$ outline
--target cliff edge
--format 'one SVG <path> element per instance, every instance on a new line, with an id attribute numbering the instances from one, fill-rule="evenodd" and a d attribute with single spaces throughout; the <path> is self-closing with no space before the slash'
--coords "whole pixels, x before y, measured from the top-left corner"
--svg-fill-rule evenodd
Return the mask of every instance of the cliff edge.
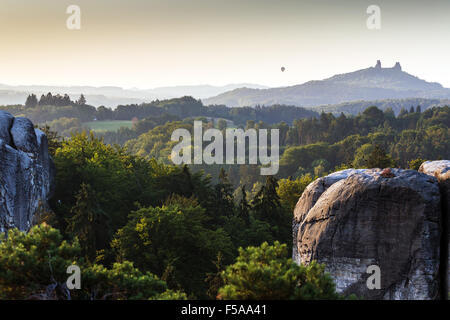
<path id="1" fill-rule="evenodd" d="M 39 207 L 46 207 L 51 194 L 51 188 L 54 178 L 54 165 L 48 150 L 48 143 L 46 135 L 40 130 L 35 129 L 31 121 L 22 117 L 14 117 L 5 111 L 0 111 L 0 233 L 16 227 L 24 231 L 28 230 L 32 225 L 34 216 Z"/>

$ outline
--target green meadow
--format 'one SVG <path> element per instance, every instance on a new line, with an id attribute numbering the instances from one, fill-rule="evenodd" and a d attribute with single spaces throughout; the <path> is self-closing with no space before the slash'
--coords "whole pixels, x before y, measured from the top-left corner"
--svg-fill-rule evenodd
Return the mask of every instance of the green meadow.
<path id="1" fill-rule="evenodd" d="M 116 131 L 120 128 L 123 127 L 131 128 L 132 126 L 132 121 L 126 121 L 118 120 L 116 121 L 96 121 L 86 122 L 82 124 L 87 127 L 88 127 L 93 131 L 97 132 Z"/>

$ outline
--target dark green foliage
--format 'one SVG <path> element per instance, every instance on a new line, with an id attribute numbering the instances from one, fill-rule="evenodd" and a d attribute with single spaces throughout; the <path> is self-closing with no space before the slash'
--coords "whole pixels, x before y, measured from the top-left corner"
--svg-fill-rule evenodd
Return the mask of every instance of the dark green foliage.
<path id="1" fill-rule="evenodd" d="M 83 249 L 83 255 L 90 261 L 94 261 L 96 257 L 96 250 L 99 248 L 103 248 L 109 241 L 109 235 L 108 233 L 111 228 L 108 214 L 102 209 L 97 201 L 97 195 L 90 185 L 82 183 L 79 191 L 75 197 L 76 201 L 70 212 L 70 216 L 67 221 L 66 233 L 77 236 Z"/>
<path id="2" fill-rule="evenodd" d="M 76 102 L 76 104 L 83 106 L 86 105 L 86 101 L 87 102 L 83 94 L 81 94 L 79 98 Z"/>
<path id="3" fill-rule="evenodd" d="M 223 267 L 224 269 L 223 261 L 223 257 L 221 252 L 219 252 L 217 256 L 217 260 L 214 263 L 214 264 L 216 268 L 216 272 L 212 272 L 207 274 L 205 281 L 208 285 L 208 287 L 207 294 L 210 299 L 216 299 L 219 290 L 224 284 L 222 277 Z"/>
<path id="4" fill-rule="evenodd" d="M 422 109 L 409 105 L 396 117 L 393 109 L 371 106 L 356 116 L 306 113 L 300 108 L 281 106 L 249 108 L 204 107 L 200 101 L 188 97 L 120 107 L 116 111 L 101 106 L 97 110 L 81 100 L 76 103 L 66 97 L 49 95 L 42 96 L 37 105 L 31 96 L 26 106 L 12 106 L 5 108 L 16 115 L 23 114 L 46 124 L 42 129 L 49 139 L 49 151 L 54 159 L 57 173 L 55 193 L 50 202 L 51 212 L 44 212 L 39 218 L 59 230 L 43 226 L 35 228 L 28 234 L 11 231 L 9 238 L 0 243 L 0 297 L 15 298 L 41 297 L 48 286 L 57 283 L 60 287 L 52 291 L 52 298 L 67 298 L 60 286 L 66 275 L 67 264 L 76 263 L 82 267 L 84 288 L 72 297 L 78 299 L 160 299 L 185 298 L 185 294 L 168 290 L 182 289 L 192 297 L 234 299 L 308 299 L 337 298 L 330 280 L 319 265 L 298 266 L 286 257 L 292 243 L 291 225 L 293 209 L 306 186 L 316 178 L 330 171 L 352 167 L 408 167 L 417 170 L 424 159 L 450 158 L 450 107 Z M 205 128 L 212 128 L 219 118 L 235 121 L 226 125 L 260 129 L 280 129 L 280 171 L 276 177 L 261 177 L 259 165 L 171 165 L 169 155 L 174 144 L 169 137 L 176 128 L 185 128 L 192 132 L 193 119 L 203 119 Z M 74 134 L 62 141 L 53 130 L 62 131 L 64 136 L 81 129 L 83 121 L 90 121 L 96 117 L 101 120 L 138 118 L 131 129 L 123 128 L 114 133 L 96 134 L 82 133 Z M 225 126 L 223 121 L 218 123 L 222 130 Z M 107 145 L 104 141 L 123 145 Z M 237 263 L 229 265 L 239 255 Z"/>
<path id="5" fill-rule="evenodd" d="M 54 157 L 57 149 L 61 147 L 62 145 L 61 140 L 57 132 L 51 130 L 51 128 L 47 125 L 45 126 L 39 128 L 39 129 L 44 132 L 47 138 L 48 142 L 48 150 L 51 156 Z"/>
<path id="6" fill-rule="evenodd" d="M 270 231 L 273 239 L 281 241 L 286 241 L 291 234 L 291 230 L 292 212 L 281 205 L 280 198 L 277 192 L 278 184 L 277 180 L 272 176 L 267 176 L 266 182 L 256 194 L 252 202 L 252 210 L 254 218 L 262 222 L 266 222 L 270 227 Z M 289 249 L 291 245 L 289 241 Z"/>
<path id="7" fill-rule="evenodd" d="M 239 190 L 240 190 L 240 198 L 238 208 L 238 215 L 245 223 L 247 227 L 250 223 L 250 204 L 248 203 L 246 189 L 245 190 L 245 185 L 242 185 Z"/>
<path id="8" fill-rule="evenodd" d="M 395 164 L 391 157 L 387 155 L 383 148 L 379 145 L 376 145 L 368 156 L 366 157 L 365 162 L 367 168 L 387 168 L 395 166 Z"/>
<path id="9" fill-rule="evenodd" d="M 28 108 L 33 108 L 37 106 L 38 105 L 38 101 L 36 95 L 34 94 L 32 94 L 28 96 L 25 103 L 25 107 Z"/>
<path id="10" fill-rule="evenodd" d="M 42 106 L 67 106 L 74 105 L 77 103 L 72 101 L 68 95 L 66 93 L 63 97 L 59 94 L 53 96 L 50 92 L 46 95 L 42 95 L 39 101 L 39 105 Z M 84 102 L 86 102 L 85 99 Z"/>
<path id="11" fill-rule="evenodd" d="M 66 242 L 58 230 L 43 224 L 32 228 L 28 233 L 21 232 L 16 229 L 8 231 L 8 237 L 0 233 L 0 299 L 91 299 L 182 299 L 186 297 L 182 292 L 168 291 L 166 283 L 151 273 L 142 273 L 129 262 L 116 263 L 109 269 L 97 264 L 88 264 L 81 256 L 82 250 L 78 241 Z M 67 268 L 74 263 L 81 269 L 81 289 L 68 291 L 66 285 L 66 281 L 68 277 Z"/>
<path id="12" fill-rule="evenodd" d="M 158 163 L 154 160 L 148 160 L 128 154 L 123 148 L 106 145 L 91 134 L 82 133 L 74 136 L 69 140 L 63 141 L 61 147 L 56 150 L 54 159 L 57 170 L 55 193 L 51 201 L 51 206 L 55 214 L 57 222 L 54 226 L 65 232 L 65 235 L 78 236 L 81 241 L 86 241 L 86 251 L 91 259 L 97 251 L 109 248 L 109 243 L 117 229 L 125 225 L 128 220 L 128 214 L 142 206 L 154 206 L 161 205 L 170 195 L 177 194 L 188 198 L 194 196 L 204 208 L 208 209 L 208 214 L 211 218 L 215 214 L 214 197 L 214 190 L 209 184 L 209 178 L 205 177 L 200 173 L 191 174 L 187 167 L 169 167 Z"/>
<path id="13" fill-rule="evenodd" d="M 215 222 L 218 226 L 221 222 L 219 217 L 225 217 L 229 216 L 234 215 L 234 208 L 233 187 L 229 181 L 225 171 L 222 167 L 219 174 L 219 183 L 215 185 L 214 189 L 215 193 L 215 197 L 214 201 L 216 208 L 216 215 Z"/>
<path id="14" fill-rule="evenodd" d="M 278 184 L 275 178 L 271 176 L 268 176 L 265 184 L 258 192 L 253 200 L 253 209 L 255 213 L 255 217 L 262 221 L 266 221 L 270 223 L 280 219 L 280 210 L 281 206 L 280 199 L 276 191 Z"/>
<path id="15" fill-rule="evenodd" d="M 324 266 L 318 264 L 314 262 L 308 266 L 298 265 L 291 260 L 288 256 L 288 248 L 276 241 L 272 247 L 265 242 L 259 247 L 249 247 L 245 249 L 240 248 L 238 257 L 235 264 L 228 266 L 222 274 L 223 280 L 225 285 L 220 289 L 218 297 L 225 300 L 287 300 L 298 299 L 302 300 L 317 299 L 335 299 L 339 298 L 335 291 L 334 284 L 330 276 L 324 272 Z"/>
<path id="16" fill-rule="evenodd" d="M 155 197 L 150 185 L 151 174 L 156 168 L 156 164 L 147 162 L 127 154 L 121 149 L 105 145 L 99 140 L 91 135 L 82 134 L 73 136 L 70 140 L 63 141 L 61 148 L 56 151 L 54 159 L 57 170 L 55 193 L 51 202 L 51 207 L 55 212 L 59 222 L 57 226 L 61 230 L 80 230 L 75 224 L 92 219 L 99 221 L 108 221 L 107 225 L 99 222 L 100 233 L 103 240 L 97 242 L 95 246 L 96 250 L 105 249 L 114 231 L 126 222 L 126 217 L 136 201 L 146 204 L 152 201 Z M 76 231 L 74 235 L 81 236 Z"/>
<path id="17" fill-rule="evenodd" d="M 168 207 L 154 208 L 143 208 L 131 214 L 125 227 L 118 231 L 113 242 L 113 246 L 117 251 L 119 261 L 126 260 L 132 261 L 139 269 L 151 272 L 161 276 L 169 269 L 171 273 L 173 289 L 184 288 L 190 293 L 200 298 L 204 297 L 207 288 L 204 280 L 209 272 L 215 271 L 213 262 L 220 251 L 226 260 L 232 256 L 232 244 L 228 235 L 221 229 L 208 229 L 208 218 L 204 210 L 200 207 L 181 207 L 173 205 Z"/>
<path id="18" fill-rule="evenodd" d="M 325 160 L 324 171 L 327 172 L 343 165 L 350 167 L 397 166 L 408 168 L 410 161 L 418 158 L 435 159 L 441 158 L 446 159 L 450 158 L 450 107 L 431 108 L 421 113 L 417 112 L 411 113 L 405 111 L 396 118 L 387 112 L 382 113 L 374 107 L 370 107 L 362 114 L 352 118 L 343 116 L 336 118 L 330 114 L 331 120 L 323 115 L 318 119 L 305 119 L 294 122 L 294 127 L 290 129 L 293 134 L 288 134 L 287 143 L 292 145 L 287 146 L 280 160 L 280 176 L 300 176 L 305 173 L 316 174 L 314 161 L 321 159 Z M 386 154 L 381 154 L 379 148 Z M 374 147 L 379 146 L 374 152 Z"/>

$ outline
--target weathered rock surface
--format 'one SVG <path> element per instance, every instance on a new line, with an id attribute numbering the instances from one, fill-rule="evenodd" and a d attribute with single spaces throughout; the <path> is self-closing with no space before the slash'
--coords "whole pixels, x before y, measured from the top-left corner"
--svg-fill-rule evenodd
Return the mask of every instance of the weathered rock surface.
<path id="1" fill-rule="evenodd" d="M 293 258 L 299 263 L 309 264 L 313 259 L 326 264 L 326 269 L 335 280 L 337 291 L 347 295 L 353 293 L 360 297 L 368 299 L 434 299 L 439 297 L 439 266 L 440 224 L 441 214 L 439 189 L 437 179 L 428 175 L 411 170 L 391 169 L 393 177 L 385 177 L 380 169 L 364 169 L 360 170 L 348 169 L 316 180 L 308 186 L 297 203 L 294 213 L 294 247 Z M 381 288 L 369 290 L 366 283 L 369 276 L 366 269 L 371 265 L 379 266 L 381 273 Z"/>
<path id="2" fill-rule="evenodd" d="M 7 144 L 11 144 L 11 139 L 10 130 L 12 126 L 14 118 L 12 115 L 6 112 L 0 111 L 0 139 L 1 139 Z"/>
<path id="3" fill-rule="evenodd" d="M 450 236 L 449 227 L 450 205 L 450 160 L 442 160 L 440 161 L 427 161 L 422 164 L 419 171 L 437 178 L 438 180 L 441 191 L 442 217 L 442 227 L 444 236 L 441 240 L 441 254 L 447 252 L 445 257 L 441 260 L 441 267 L 443 275 L 446 276 L 446 282 L 444 285 L 443 293 L 444 295 L 449 292 L 450 276 L 450 272 L 449 268 L 450 264 Z"/>
<path id="4" fill-rule="evenodd" d="M 54 177 L 54 164 L 48 152 L 48 142 L 44 132 L 34 128 L 30 120 L 19 117 L 15 118 L 7 112 L 0 111 L 0 232 L 16 227 L 22 230 L 27 230 L 31 227 L 35 213 L 40 206 L 45 207 L 50 196 Z"/>

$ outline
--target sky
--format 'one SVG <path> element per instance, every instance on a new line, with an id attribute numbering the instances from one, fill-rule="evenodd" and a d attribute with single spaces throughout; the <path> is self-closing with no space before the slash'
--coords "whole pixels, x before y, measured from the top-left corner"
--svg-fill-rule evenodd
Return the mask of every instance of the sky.
<path id="1" fill-rule="evenodd" d="M 255 83 L 274 87 L 298 84 L 372 66 L 380 59 L 384 68 L 399 61 L 405 71 L 428 81 L 438 82 L 450 88 L 450 0 L 197 0 L 0 0 L 0 83 L 15 85 L 77 85 L 134 87 L 143 89 L 162 86 L 207 84 L 222 85 L 233 83 Z M 65 24 L 69 16 L 66 12 L 68 5 L 78 5 L 81 10 L 81 30 L 69 30 Z M 381 11 L 381 28 L 376 30 L 367 29 L 368 5 L 378 5 Z"/>

